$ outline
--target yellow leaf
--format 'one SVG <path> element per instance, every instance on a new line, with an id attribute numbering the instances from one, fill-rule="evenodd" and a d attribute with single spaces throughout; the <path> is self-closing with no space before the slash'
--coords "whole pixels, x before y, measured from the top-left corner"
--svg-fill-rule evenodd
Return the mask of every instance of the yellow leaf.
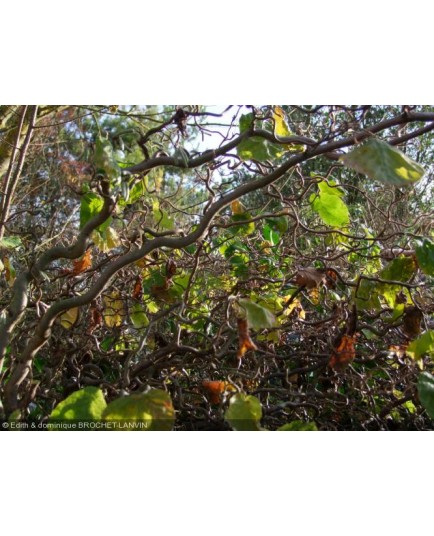
<path id="1" fill-rule="evenodd" d="M 16 277 L 16 273 L 14 268 L 9 258 L 5 257 L 4 259 L 5 277 L 10 287 L 13 286 Z"/>
<path id="2" fill-rule="evenodd" d="M 234 200 L 236 201 L 231 202 L 231 210 L 233 215 L 238 214 L 243 214 L 247 211 L 246 210 L 244 206 L 239 200 Z"/>
<path id="3" fill-rule="evenodd" d="M 285 113 L 280 106 L 275 106 L 274 109 L 273 116 L 275 127 L 274 132 L 277 137 L 287 137 L 291 135 L 291 133 L 286 123 L 285 117 Z"/>
<path id="4" fill-rule="evenodd" d="M 107 327 L 117 327 L 121 325 L 125 314 L 124 302 L 119 298 L 119 294 L 116 292 L 112 292 L 111 295 L 104 297 L 104 303 L 105 307 L 103 315 Z"/>
<path id="5" fill-rule="evenodd" d="M 59 317 L 60 323 L 63 327 L 67 329 L 71 329 L 76 323 L 78 319 L 79 313 L 79 309 L 80 308 L 77 307 L 70 309 L 65 312 Z"/>

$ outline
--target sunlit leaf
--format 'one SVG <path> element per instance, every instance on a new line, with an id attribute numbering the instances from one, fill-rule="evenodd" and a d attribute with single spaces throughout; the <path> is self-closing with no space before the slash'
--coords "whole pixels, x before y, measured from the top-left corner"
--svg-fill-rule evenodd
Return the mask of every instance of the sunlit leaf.
<path id="1" fill-rule="evenodd" d="M 419 397 L 421 404 L 425 408 L 431 419 L 434 419 L 434 376 L 427 372 L 422 372 L 419 376 L 417 385 Z"/>
<path id="2" fill-rule="evenodd" d="M 129 431 L 129 430 L 150 431 L 167 431 L 172 430 L 175 420 L 175 413 L 170 396 L 167 392 L 157 389 L 153 389 L 146 393 L 133 394 L 125 397 L 119 398 L 109 404 L 103 413 L 103 419 L 112 423 L 120 430 Z"/>
<path id="3" fill-rule="evenodd" d="M 235 235 L 247 236 L 252 234 L 255 230 L 255 223 L 251 221 L 245 224 L 241 223 L 251 219 L 251 215 L 247 212 L 243 213 L 240 213 L 232 215 L 231 219 L 233 223 L 238 223 L 238 225 L 229 228 L 230 232 Z"/>
<path id="4" fill-rule="evenodd" d="M 371 137 L 364 143 L 358 146 L 349 153 L 340 157 L 340 160 L 348 167 L 358 172 L 366 175 L 373 180 L 377 180 L 386 184 L 391 184 L 397 186 L 408 186 L 420 180 L 424 174 L 424 170 L 420 165 L 396 148 L 381 140 Z"/>
<path id="5" fill-rule="evenodd" d="M 407 349 L 407 354 L 412 358 L 416 360 L 420 359 L 425 354 L 429 356 L 434 357 L 434 330 L 429 330 L 413 341 L 410 344 Z"/>
<path id="6" fill-rule="evenodd" d="M 166 210 L 162 209 L 158 200 L 157 199 L 153 201 L 153 217 L 156 225 L 165 230 L 173 230 L 175 227 L 175 223 L 173 218 L 168 214 Z"/>
<path id="7" fill-rule="evenodd" d="M 104 296 L 103 301 L 105 306 L 104 308 L 103 317 L 106 325 L 111 328 L 120 326 L 122 324 L 125 313 L 124 302 L 120 298 L 119 294 L 115 291 L 108 295 Z"/>
<path id="8" fill-rule="evenodd" d="M 277 431 L 318 431 L 316 424 L 313 422 L 304 422 L 299 420 L 295 420 L 282 426 L 277 429 Z"/>
<path id="9" fill-rule="evenodd" d="M 5 237 L 0 240 L 0 248 L 9 249 L 14 249 L 18 248 L 22 246 L 22 242 L 20 238 L 16 236 L 11 236 L 9 237 Z"/>
<path id="10" fill-rule="evenodd" d="M 67 329 L 71 329 L 76 323 L 78 319 L 79 313 L 79 309 L 80 308 L 77 307 L 70 309 L 65 312 L 59 317 L 60 323 L 63 327 Z"/>
<path id="11" fill-rule="evenodd" d="M 243 214 L 246 212 L 246 208 L 244 206 L 239 200 L 235 200 L 230 203 L 231 210 L 233 215 L 238 214 Z"/>
<path id="12" fill-rule="evenodd" d="M 111 227 L 107 227 L 104 229 L 92 232 L 92 239 L 95 245 L 101 252 L 105 253 L 109 251 L 114 248 L 118 247 L 121 243 L 120 239 L 115 229 Z"/>
<path id="13" fill-rule="evenodd" d="M 263 161 L 270 158 L 270 154 L 267 148 L 267 143 L 265 139 L 261 137 L 251 137 L 242 141 L 237 147 L 237 154 L 244 160 L 253 160 Z M 240 132 L 243 133 L 250 127 L 253 119 L 253 114 L 246 114 L 240 117 Z"/>
<path id="14" fill-rule="evenodd" d="M 239 305 L 244 309 L 249 327 L 255 330 L 258 330 L 266 328 L 271 328 L 276 326 L 276 317 L 271 311 L 266 308 L 251 301 L 251 300 L 242 298 L 238 300 Z"/>
<path id="15" fill-rule="evenodd" d="M 106 403 L 102 390 L 96 387 L 90 386 L 73 393 L 64 400 L 58 404 L 52 412 L 49 419 L 49 428 L 55 430 L 57 428 L 62 429 L 58 426 L 60 422 L 68 421 L 90 421 L 101 420 L 103 412 L 106 407 Z"/>
<path id="16" fill-rule="evenodd" d="M 260 424 L 260 420 L 262 417 L 262 409 L 260 401 L 255 397 L 251 395 L 237 394 L 232 396 L 229 402 L 229 406 L 225 413 L 225 418 L 233 429 L 237 431 L 257 431 L 261 430 Z"/>
<path id="17" fill-rule="evenodd" d="M 348 208 L 342 199 L 338 195 L 327 193 L 321 190 L 318 195 L 312 195 L 310 199 L 313 210 L 318 213 L 323 222 L 327 225 L 336 228 L 341 228 L 346 226 L 349 224 L 350 218 Z"/>
<path id="18" fill-rule="evenodd" d="M 428 239 L 424 239 L 422 244 L 418 245 L 415 250 L 416 254 L 417 261 L 422 271 L 426 274 L 430 276 L 434 276 L 434 243 Z"/>
<path id="19" fill-rule="evenodd" d="M 273 111 L 274 127 L 274 132 L 277 137 L 287 137 L 291 135 L 291 133 L 286 123 L 284 110 L 279 106 L 275 106 Z"/>
<path id="20" fill-rule="evenodd" d="M 146 314 L 145 309 L 146 309 L 144 305 L 140 303 L 137 303 L 133 305 L 130 315 L 131 320 L 135 328 L 138 329 L 145 327 L 149 325 L 149 320 Z"/>
<path id="21" fill-rule="evenodd" d="M 380 273 L 379 277 L 382 279 L 399 281 L 406 282 L 413 276 L 417 269 L 417 265 L 414 257 L 401 256 L 392 260 Z"/>
<path id="22" fill-rule="evenodd" d="M 9 257 L 4 257 L 3 259 L 3 263 L 5 272 L 5 276 L 6 280 L 7 281 L 9 286 L 12 287 L 15 281 L 16 277 L 16 272 L 14 267 Z"/>

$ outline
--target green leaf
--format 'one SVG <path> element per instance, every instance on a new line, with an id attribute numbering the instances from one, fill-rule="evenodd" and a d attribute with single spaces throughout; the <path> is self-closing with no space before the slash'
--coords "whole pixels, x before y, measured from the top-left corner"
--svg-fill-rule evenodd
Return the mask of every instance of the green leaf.
<path id="1" fill-rule="evenodd" d="M 314 211 L 318 213 L 318 214 L 325 224 L 335 228 L 341 228 L 347 226 L 350 220 L 348 208 L 337 193 L 330 193 L 320 190 L 319 194 L 311 196 L 310 200 Z"/>
<path id="2" fill-rule="evenodd" d="M 277 431 L 318 431 L 316 424 L 313 422 L 305 422 L 298 420 L 296 420 L 291 422 L 284 425 L 277 429 Z"/>
<path id="3" fill-rule="evenodd" d="M 417 261 L 422 271 L 426 274 L 430 276 L 434 276 L 434 243 L 428 239 L 424 239 L 422 243 L 415 249 Z"/>
<path id="4" fill-rule="evenodd" d="M 88 192 L 81 197 L 80 212 L 80 229 L 84 227 L 84 226 L 88 221 L 99 213 L 103 207 L 104 203 L 103 198 L 96 194 L 92 192 Z M 96 229 L 101 235 L 110 224 L 113 219 L 110 217 L 102 224 Z"/>
<path id="5" fill-rule="evenodd" d="M 116 399 L 108 405 L 103 414 L 103 418 L 107 421 L 113 422 L 119 430 L 164 431 L 168 431 L 173 428 L 175 420 L 175 414 L 170 395 L 164 390 L 153 389 L 146 393 L 135 394 Z"/>
<path id="6" fill-rule="evenodd" d="M 338 187 L 336 182 L 332 180 L 328 180 L 328 182 L 324 180 L 321 180 L 318 184 L 318 188 L 320 192 L 320 193 L 324 194 L 333 195 L 341 198 L 342 197 L 344 196 L 344 192 Z"/>
<path id="7" fill-rule="evenodd" d="M 270 242 L 272 246 L 274 246 L 278 244 L 280 239 L 280 233 L 277 231 L 273 230 L 271 226 L 268 224 L 264 226 L 262 234 L 265 240 L 269 241 Z"/>
<path id="8" fill-rule="evenodd" d="M 237 147 L 237 154 L 244 160 L 249 160 L 254 159 L 260 161 L 266 160 L 270 158 L 270 154 L 267 147 L 267 143 L 265 139 L 260 137 L 252 137 L 242 141 Z M 240 133 L 242 133 L 249 129 L 253 120 L 253 114 L 250 113 L 240 116 Z"/>
<path id="9" fill-rule="evenodd" d="M 114 157 L 113 149 L 109 140 L 98 137 L 95 146 L 95 155 L 94 159 L 96 172 L 105 174 L 110 181 L 118 182 L 121 174 L 121 170 Z"/>
<path id="10" fill-rule="evenodd" d="M 157 225 L 163 229 L 169 230 L 173 230 L 175 227 L 174 219 L 170 217 L 166 210 L 161 208 L 158 199 L 153 201 L 153 217 L 156 225 Z"/>
<path id="11" fill-rule="evenodd" d="M 109 251 L 114 248 L 119 247 L 121 243 L 120 239 L 116 231 L 112 227 L 106 226 L 104 223 L 102 227 L 101 225 L 97 230 L 93 232 L 91 236 L 93 241 L 95 245 L 101 252 L 105 253 Z"/>
<path id="12" fill-rule="evenodd" d="M 276 326 L 276 318 L 274 314 L 266 308 L 251 301 L 243 298 L 238 300 L 239 305 L 243 308 L 246 314 L 246 318 L 249 326 L 254 330 L 258 330 L 266 328 L 271 328 Z"/>
<path id="13" fill-rule="evenodd" d="M 379 297 L 378 288 L 379 290 L 379 284 L 369 280 L 363 279 L 361 280 L 357 293 L 356 302 L 357 308 L 361 310 L 379 310 L 381 307 L 381 303 Z"/>
<path id="14" fill-rule="evenodd" d="M 411 257 L 401 256 L 392 260 L 380 273 L 380 279 L 393 280 L 398 281 L 405 282 L 409 281 L 414 274 L 417 268 L 416 261 Z"/>
<path id="15" fill-rule="evenodd" d="M 132 310 L 130 314 L 130 318 L 135 328 L 138 329 L 145 327 L 149 325 L 149 320 L 145 312 L 145 306 L 139 303 L 133 304 Z"/>
<path id="16" fill-rule="evenodd" d="M 243 160 L 251 160 L 264 161 L 270 159 L 270 154 L 268 151 L 266 141 L 264 138 L 256 137 L 252 137 L 242 141 L 237 147 L 237 153 L 239 157 Z"/>
<path id="17" fill-rule="evenodd" d="M 255 397 L 251 395 L 237 394 L 232 396 L 229 402 L 229 406 L 225 413 L 225 418 L 233 429 L 237 431 L 259 431 L 261 430 L 259 422 L 262 416 L 262 409 L 260 401 Z"/>
<path id="18" fill-rule="evenodd" d="M 289 226 L 288 222 L 288 218 L 285 216 L 277 216 L 279 217 L 272 218 L 268 218 L 265 220 L 268 225 L 272 230 L 276 231 L 281 234 L 283 234 L 287 231 Z"/>
<path id="19" fill-rule="evenodd" d="M 22 246 L 22 242 L 20 238 L 16 236 L 9 236 L 11 237 L 6 237 L 1 239 L 0 242 L 0 248 L 9 249 L 14 249 L 18 248 Z"/>
<path id="20" fill-rule="evenodd" d="M 348 167 L 358 172 L 366 175 L 373 180 L 377 180 L 386 184 L 391 184 L 397 186 L 408 186 L 420 180 L 424 174 L 424 169 L 417 163 L 396 148 L 381 140 L 371 137 L 363 144 L 358 146 L 349 153 L 339 158 Z"/>
<path id="21" fill-rule="evenodd" d="M 249 223 L 237 225 L 229 228 L 230 233 L 234 235 L 247 236 L 251 234 L 255 231 L 255 222 L 249 222 Z M 238 223 L 250 220 L 252 216 L 247 212 L 241 214 L 234 214 L 230 217 L 233 223 Z"/>
<path id="22" fill-rule="evenodd" d="M 397 304 L 396 300 L 398 295 L 402 292 L 406 293 L 408 289 L 404 289 L 399 285 L 380 283 L 363 279 L 360 284 L 357 295 L 357 305 L 360 310 L 378 310 L 382 307 L 378 296 L 383 296 L 388 306 L 394 308 Z M 417 269 L 417 265 L 413 257 L 400 256 L 394 259 L 382 270 L 378 274 L 379 279 L 405 282 L 409 281 Z"/>
<path id="23" fill-rule="evenodd" d="M 50 416 L 49 421 L 49 428 L 55 430 L 59 428 L 59 423 L 65 421 L 94 421 L 101 420 L 103 412 L 106 407 L 106 403 L 102 390 L 96 387 L 90 386 L 73 393 L 55 407 Z"/>
<path id="24" fill-rule="evenodd" d="M 426 410 L 431 419 L 434 419 L 434 376 L 427 372 L 423 372 L 419 375 L 417 387 L 420 401 L 422 405 Z"/>
<path id="25" fill-rule="evenodd" d="M 420 359 L 424 354 L 434 357 L 434 330 L 429 330 L 410 343 L 406 351 L 407 354 L 412 358 L 416 360 Z"/>
<path id="26" fill-rule="evenodd" d="M 137 201 L 142 197 L 146 195 L 146 176 L 145 178 L 138 182 L 131 188 L 127 204 L 131 205 Z"/>

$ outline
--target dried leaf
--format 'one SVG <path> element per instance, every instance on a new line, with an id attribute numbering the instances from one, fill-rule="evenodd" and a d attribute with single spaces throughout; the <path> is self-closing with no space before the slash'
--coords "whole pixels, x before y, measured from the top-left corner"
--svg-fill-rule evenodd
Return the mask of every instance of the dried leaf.
<path id="1" fill-rule="evenodd" d="M 77 275 L 83 272 L 92 266 L 92 256 L 91 251 L 92 250 L 88 249 L 81 259 L 75 260 L 74 259 L 73 266 L 74 264 L 73 273 L 75 275 Z"/>
<path id="2" fill-rule="evenodd" d="M 248 325 L 247 320 L 240 317 L 237 321 L 238 327 L 239 343 L 239 347 L 237 355 L 238 359 L 239 358 L 243 357 L 247 351 L 252 350 L 257 350 L 257 347 L 250 337 Z"/>
<path id="3" fill-rule="evenodd" d="M 221 381 L 202 381 L 202 387 L 207 391 L 211 404 L 218 404 L 221 402 L 223 393 L 226 391 L 235 391 L 236 389 L 229 382 Z"/>
<path id="4" fill-rule="evenodd" d="M 421 330 L 421 323 L 423 319 L 423 313 L 419 308 L 414 306 L 409 307 L 405 308 L 403 319 L 403 330 L 405 335 L 410 339 L 414 339 L 420 334 Z"/>
<path id="5" fill-rule="evenodd" d="M 172 285 L 172 281 L 169 279 L 165 278 L 163 283 L 160 285 L 152 285 L 150 289 L 150 294 L 154 297 L 160 300 L 166 301 L 170 301 L 171 297 L 168 291 Z"/>
<path id="6" fill-rule="evenodd" d="M 102 315 L 100 311 L 95 307 L 91 307 L 90 312 L 90 319 L 88 327 L 86 331 L 87 334 L 92 334 L 94 330 L 98 327 L 102 325 L 103 321 Z"/>
<path id="7" fill-rule="evenodd" d="M 330 368 L 334 369 L 339 371 L 344 369 L 348 364 L 354 360 L 356 354 L 355 349 L 355 345 L 356 337 L 348 335 L 343 335 L 338 342 L 335 347 L 332 354 L 328 364 Z"/>
<path id="8" fill-rule="evenodd" d="M 12 263 L 8 257 L 3 258 L 3 263 L 5 271 L 5 277 L 10 287 L 12 287 L 15 281 L 16 276 L 16 272 L 14 268 Z"/>
<path id="9" fill-rule="evenodd" d="M 143 291 L 142 286 L 142 281 L 140 276 L 138 276 L 135 281 L 134 287 L 133 291 L 132 296 L 133 299 L 140 300 L 142 296 Z"/>
<path id="10" fill-rule="evenodd" d="M 302 287 L 306 287 L 308 289 L 316 288 L 321 285 L 326 283 L 326 275 L 323 271 L 312 268 L 306 268 L 298 271 L 295 277 L 295 282 L 298 286 Z"/>
<path id="11" fill-rule="evenodd" d="M 236 201 L 231 202 L 231 210 L 233 215 L 240 215 L 245 213 L 246 211 L 245 207 L 244 206 L 239 200 L 234 200 Z"/>
<path id="12" fill-rule="evenodd" d="M 177 269 L 177 265 L 175 261 L 173 259 L 169 259 L 166 264 L 166 273 L 167 279 L 171 279 L 176 273 Z"/>
<path id="13" fill-rule="evenodd" d="M 331 269 L 327 269 L 325 274 L 326 278 L 325 279 L 325 283 L 328 288 L 335 289 L 336 287 L 337 279 L 337 275 L 335 271 Z"/>

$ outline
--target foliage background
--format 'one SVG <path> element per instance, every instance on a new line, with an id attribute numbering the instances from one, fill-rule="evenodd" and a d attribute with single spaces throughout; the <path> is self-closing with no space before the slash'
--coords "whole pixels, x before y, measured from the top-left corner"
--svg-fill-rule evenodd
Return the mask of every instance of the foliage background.
<path id="1" fill-rule="evenodd" d="M 219 11 L 211 18 L 200 19 L 202 12 L 189 2 L 187 13 L 182 5 L 172 7 L 143 6 L 142 19 L 164 20 L 168 32 L 162 35 L 175 47 L 182 61 L 174 61 L 172 52 L 148 54 L 143 70 L 143 31 L 131 32 L 131 24 L 126 13 L 122 25 L 111 10 L 101 13 L 99 6 L 86 5 L 86 27 L 92 29 L 67 42 L 64 35 L 75 35 L 83 18 L 83 10 L 64 2 L 55 12 L 63 19 L 54 39 L 51 19 L 45 16 L 49 1 L 27 6 L 27 18 L 12 5 L 2 8 L 7 21 L 21 20 L 23 50 L 2 57 L 10 83 L 2 85 L 3 102 L 90 102 L 100 102 L 103 93 L 109 102 L 170 102 L 174 79 L 183 102 L 202 101 L 205 90 L 209 101 L 230 100 L 315 102 L 319 91 L 323 101 L 430 102 L 430 85 L 416 81 L 423 79 L 430 52 L 430 33 L 421 31 L 419 23 L 401 28 L 410 15 L 418 21 L 428 17 L 421 3 L 396 4 L 393 9 L 379 5 L 356 11 L 338 4 L 278 7 L 279 21 L 286 19 L 291 31 L 276 31 L 276 24 L 261 25 L 261 39 L 251 38 L 251 30 L 257 23 L 256 12 L 231 5 L 231 28 L 249 45 L 241 50 L 243 73 L 254 73 L 255 83 L 240 74 L 239 61 L 225 61 L 223 83 L 202 83 L 210 79 L 209 58 L 232 57 L 234 40 L 221 40 L 221 28 L 226 26 L 226 10 Z M 202 534 L 206 517 L 183 515 L 193 507 L 208 514 L 209 496 L 224 509 L 227 525 L 258 534 L 258 516 L 240 519 L 237 508 L 228 508 L 227 480 L 234 475 L 245 484 L 235 503 L 246 512 L 260 499 L 267 527 L 282 528 L 282 518 L 274 513 L 292 507 L 291 528 L 305 530 L 307 519 L 319 531 L 332 524 L 335 533 L 346 533 L 350 525 L 356 533 L 368 530 L 375 520 L 378 527 L 398 534 L 427 527 L 424 516 L 414 517 L 413 511 L 429 511 L 429 494 L 405 493 L 408 514 L 375 516 L 376 512 L 395 512 L 405 490 L 421 489 L 432 471 L 423 453 L 431 451 L 430 435 L 393 434 L 317 434 L 306 443 L 292 435 L 291 442 L 278 434 L 260 435 L 266 444 L 251 442 L 245 434 L 231 435 L 230 444 L 221 433 L 209 439 L 208 434 L 178 434 L 168 447 L 165 437 L 113 434 L 109 445 L 101 435 L 40 434 L 31 437 L 32 465 L 20 461 L 29 459 L 29 445 L 17 434 L 7 434 L 2 443 L 6 459 L 14 461 L 2 468 L 7 485 L 2 487 L 2 503 L 23 529 L 42 525 L 48 535 L 58 527 L 39 521 L 43 497 L 51 496 L 51 519 L 64 524 L 63 508 L 68 499 L 75 504 L 73 485 L 87 475 L 100 482 L 98 495 L 90 485 L 82 503 L 104 510 L 115 488 L 119 509 L 130 513 L 132 482 L 150 483 L 136 510 L 141 509 L 144 495 L 150 511 L 159 512 L 169 527 L 188 526 L 190 532 Z M 137 516 L 113 515 L 87 523 L 89 527 L 105 527 L 106 532 L 137 528 Z M 31 478 L 42 492 L 27 504 L 28 520 L 23 519 L 21 503 L 15 499 Z M 66 461 L 79 460 L 82 473 L 68 471 L 68 487 L 63 494 L 52 494 Z M 172 520 L 167 518 L 166 484 L 182 477 L 184 493 L 168 501 L 177 508 Z M 196 32 L 183 32 L 183 27 L 192 23 L 192 17 L 206 28 L 207 35 L 216 37 L 207 47 L 197 47 Z M 211 460 L 219 475 L 208 495 L 197 485 L 202 467 L 209 468 Z M 80 57 L 86 59 L 101 47 L 101 28 L 118 38 L 104 43 L 103 53 L 98 55 L 98 75 L 93 61 L 79 61 L 79 75 L 70 71 Z M 116 63 L 123 66 L 123 73 L 138 73 L 145 83 L 125 83 L 123 76 L 106 77 Z M 283 479 L 291 484 L 287 493 L 277 497 L 284 500 L 280 510 L 276 505 L 276 494 L 267 492 Z M 264 42 L 272 44 L 273 53 L 267 53 L 266 61 L 273 83 L 258 70 L 258 58 L 264 58 Z M 16 24 L 5 24 L 1 38 L 4 49 L 16 40 Z M 146 40 L 161 43 L 161 25 L 146 27 Z M 45 69 L 40 77 L 40 56 L 50 56 L 52 66 L 67 66 L 59 77 L 59 68 Z M 262 11 L 263 19 L 276 20 L 276 5 Z M 194 56 L 195 76 L 187 76 L 184 59 L 190 60 Z M 73 533 L 83 522 L 75 516 L 66 523 Z M 38 48 L 34 41 L 34 20 L 39 23 Z M 133 461 L 134 469 L 125 469 L 125 452 Z M 184 468 L 198 468 L 197 478 L 183 472 Z M 362 505 L 369 505 L 362 517 L 356 515 Z M 337 32 L 337 12 L 343 21 Z M 340 508 L 330 507 L 329 496 Z M 53 46 L 54 41 L 62 41 L 63 47 Z M 150 518 L 149 526 L 160 525 Z M 148 73 L 152 73 L 152 84 L 148 83 Z"/>

